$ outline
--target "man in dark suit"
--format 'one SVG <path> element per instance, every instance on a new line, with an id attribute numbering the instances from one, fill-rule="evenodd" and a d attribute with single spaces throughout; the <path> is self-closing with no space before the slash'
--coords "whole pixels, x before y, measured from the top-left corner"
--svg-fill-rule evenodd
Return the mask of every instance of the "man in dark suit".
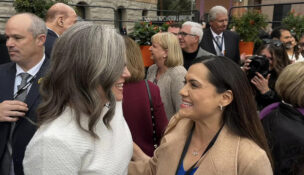
<path id="1" fill-rule="evenodd" d="M 75 10 L 69 6 L 63 3 L 57 3 L 52 6 L 51 6 L 47 12 L 45 22 L 46 20 L 46 25 L 48 29 L 47 38 L 46 37 L 45 48 L 45 53 L 48 58 L 50 58 L 50 56 L 55 40 L 66 30 L 74 24 L 77 20 L 77 16 Z"/>
<path id="2" fill-rule="evenodd" d="M 38 81 L 42 76 L 48 64 L 44 54 L 44 45 L 46 37 L 47 29 L 44 21 L 35 15 L 28 13 L 22 13 L 11 17 L 7 22 L 5 28 L 5 33 L 7 37 L 6 45 L 12 62 L 0 65 L 0 175 L 9 175 L 13 174 L 18 175 L 23 175 L 23 168 L 22 163 L 26 147 L 36 130 L 36 109 L 39 103 L 40 96 L 39 93 Z"/>
<path id="3" fill-rule="evenodd" d="M 200 44 L 202 48 L 209 52 L 219 56 L 225 56 L 231 59 L 237 63 L 240 64 L 239 41 L 239 35 L 226 29 L 228 24 L 228 18 L 227 9 L 221 6 L 215 6 L 210 9 L 208 18 L 210 26 L 210 28 L 206 29 L 205 29 L 204 33 L 203 38 Z"/>

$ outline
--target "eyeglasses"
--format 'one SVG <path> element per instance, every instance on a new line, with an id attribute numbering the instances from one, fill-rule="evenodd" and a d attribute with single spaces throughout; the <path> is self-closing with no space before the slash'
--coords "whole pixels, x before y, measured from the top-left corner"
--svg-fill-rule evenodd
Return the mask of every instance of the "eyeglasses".
<path id="1" fill-rule="evenodd" d="M 178 36 L 181 35 L 182 37 L 186 37 L 187 35 L 192 36 L 198 36 L 196 35 L 184 32 L 180 32 L 179 31 Z"/>
<path id="2" fill-rule="evenodd" d="M 273 45 L 277 47 L 281 47 L 283 44 L 281 41 L 277 40 L 267 39 L 263 39 L 263 41 L 265 44 L 269 44 Z"/>
<path id="3" fill-rule="evenodd" d="M 178 36 L 180 34 L 178 33 L 170 32 L 176 36 Z"/>

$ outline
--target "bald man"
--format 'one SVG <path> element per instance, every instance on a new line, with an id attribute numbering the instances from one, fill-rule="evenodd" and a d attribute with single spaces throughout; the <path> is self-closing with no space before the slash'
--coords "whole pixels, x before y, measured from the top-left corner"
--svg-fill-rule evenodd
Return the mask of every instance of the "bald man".
<path id="1" fill-rule="evenodd" d="M 54 42 L 62 33 L 74 24 L 75 24 L 77 20 L 77 16 L 75 10 L 69 6 L 63 3 L 57 3 L 52 6 L 51 6 L 47 12 L 45 20 L 48 31 L 45 46 L 45 53 L 48 59 L 50 56 Z"/>
<path id="2" fill-rule="evenodd" d="M 5 27 L 6 45 L 11 61 L 12 62 L 0 65 L 0 175 L 23 175 L 23 170 L 22 163 L 26 147 L 36 130 L 37 126 L 35 124 L 36 120 L 36 110 L 40 100 L 38 80 L 42 77 L 45 70 L 48 64 L 48 59 L 45 59 L 44 49 L 44 45 L 46 38 L 47 29 L 44 21 L 35 15 L 28 13 L 22 13 L 11 17 L 7 22 Z"/>

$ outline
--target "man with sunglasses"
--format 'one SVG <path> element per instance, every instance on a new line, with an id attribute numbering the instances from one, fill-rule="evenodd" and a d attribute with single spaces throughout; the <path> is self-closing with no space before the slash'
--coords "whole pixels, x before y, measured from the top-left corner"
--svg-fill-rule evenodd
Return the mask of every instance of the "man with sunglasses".
<path id="1" fill-rule="evenodd" d="M 296 42 L 294 37 L 292 35 L 289 29 L 283 27 L 279 27 L 277 28 L 276 28 L 272 31 L 271 36 L 272 39 L 281 41 L 282 42 L 286 52 L 288 55 L 289 59 L 293 62 L 303 61 L 304 60 L 303 56 L 299 53 L 296 46 Z"/>
<path id="2" fill-rule="evenodd" d="M 38 80 L 43 76 L 48 64 L 48 60 L 44 55 L 44 45 L 46 38 L 47 29 L 44 21 L 35 15 L 30 13 L 23 13 L 12 16 L 7 22 L 5 28 L 6 44 L 10 58 L 12 62 L 4 64 L 0 66 L 0 175 L 24 175 L 23 170 L 22 163 L 26 147 L 36 130 L 37 126 L 35 124 L 36 120 L 36 110 L 40 100 Z"/>
<path id="3" fill-rule="evenodd" d="M 226 8 L 222 6 L 215 6 L 210 9 L 208 18 L 210 26 L 210 28 L 205 29 L 203 38 L 200 44 L 201 47 L 207 51 L 216 55 L 221 56 L 225 56 L 231 59 L 235 62 L 239 64 L 240 64 L 239 41 L 239 35 L 235 33 L 228 30 L 226 30 L 228 25 L 228 13 Z"/>
<path id="4" fill-rule="evenodd" d="M 203 56 L 214 55 L 210 53 L 199 47 L 199 44 L 203 36 L 203 33 L 201 24 L 189 21 L 188 21 L 184 23 L 183 23 L 182 27 L 179 33 L 178 34 L 179 42 L 182 49 L 183 56 L 184 60 L 184 67 L 185 67 L 187 71 L 195 57 L 196 58 Z"/>

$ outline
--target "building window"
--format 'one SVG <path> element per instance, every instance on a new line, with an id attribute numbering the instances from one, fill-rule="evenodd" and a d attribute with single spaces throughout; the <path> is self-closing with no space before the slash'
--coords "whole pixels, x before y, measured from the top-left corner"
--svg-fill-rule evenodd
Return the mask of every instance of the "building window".
<path id="1" fill-rule="evenodd" d="M 272 28 L 275 28 L 280 26 L 281 24 L 282 19 L 287 16 L 291 9 L 291 4 L 285 5 L 286 4 L 282 5 L 278 4 L 279 5 L 274 5 L 273 17 L 273 21 Z"/>
<path id="2" fill-rule="evenodd" d="M 78 3 L 77 3 L 76 7 L 76 11 L 79 17 L 81 17 L 83 19 L 87 19 L 89 18 L 88 13 L 88 7 L 85 7 L 89 5 L 85 2 L 80 2 Z"/>
<path id="3" fill-rule="evenodd" d="M 121 34 L 124 34 L 124 32 L 126 29 L 124 22 L 126 19 L 126 9 L 123 7 L 118 7 L 116 15 L 115 23 L 115 27 L 118 28 Z"/>
<path id="4" fill-rule="evenodd" d="M 143 17 L 148 15 L 148 10 L 144 9 L 142 12 L 142 15 Z"/>

